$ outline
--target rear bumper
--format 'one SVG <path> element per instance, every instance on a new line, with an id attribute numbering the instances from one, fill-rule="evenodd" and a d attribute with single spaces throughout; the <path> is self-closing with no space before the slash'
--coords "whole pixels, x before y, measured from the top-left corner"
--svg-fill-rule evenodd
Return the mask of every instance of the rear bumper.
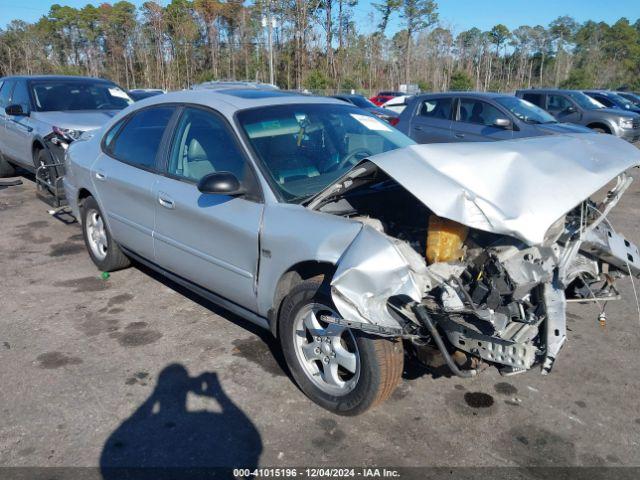
<path id="1" fill-rule="evenodd" d="M 81 218 L 79 209 L 78 198 L 78 188 L 70 182 L 66 175 L 62 180 L 66 198 L 67 203 L 72 212 L 73 216 L 81 223 Z"/>

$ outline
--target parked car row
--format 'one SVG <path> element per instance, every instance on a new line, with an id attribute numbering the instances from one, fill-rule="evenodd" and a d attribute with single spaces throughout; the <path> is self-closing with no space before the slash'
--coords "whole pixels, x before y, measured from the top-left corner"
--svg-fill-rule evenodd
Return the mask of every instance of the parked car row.
<path id="1" fill-rule="evenodd" d="M 65 151 L 63 184 L 70 210 L 80 223 L 89 256 L 100 271 L 116 271 L 137 261 L 269 331 L 278 339 L 294 381 L 311 400 L 336 414 L 357 415 L 389 398 L 401 378 L 405 354 L 422 360 L 439 355 L 454 374 L 465 378 L 477 375 L 479 362 L 487 362 L 509 375 L 537 367 L 549 374 L 566 339 L 566 298 L 596 298 L 603 303 L 616 296 L 615 279 L 640 273 L 640 252 L 604 220 L 631 182 L 625 171 L 640 164 L 640 149 L 609 135 L 562 135 L 581 128 L 554 124 L 546 112 L 516 97 L 445 94 L 412 97 L 404 113 L 412 130 L 415 116 L 441 122 L 442 135 L 474 137 L 486 129 L 515 132 L 530 131 L 532 138 L 493 142 L 420 145 L 373 113 L 343 100 L 269 89 L 244 88 L 196 89 L 158 95 L 136 103 L 100 83 L 114 96 L 129 106 L 109 116 L 101 128 L 75 135 Z M 40 95 L 35 79 L 26 79 L 28 96 Z M 615 179 L 614 185 L 603 198 L 589 198 Z M 456 122 L 481 126 L 479 132 L 456 126 Z M 7 116 L 14 110 L 10 92 Z M 7 147 L 0 136 L 0 152 Z M 552 136 L 540 131 L 555 128 Z"/>

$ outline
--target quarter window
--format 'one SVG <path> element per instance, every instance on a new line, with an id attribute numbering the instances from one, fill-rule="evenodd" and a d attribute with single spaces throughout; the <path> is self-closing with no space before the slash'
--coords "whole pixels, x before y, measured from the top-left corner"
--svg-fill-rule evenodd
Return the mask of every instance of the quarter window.
<path id="1" fill-rule="evenodd" d="M 494 125 L 496 119 L 505 117 L 499 110 L 486 102 L 472 99 L 466 99 L 462 98 L 460 102 L 459 121 L 462 122 L 490 126 Z"/>
<path id="2" fill-rule="evenodd" d="M 420 110 L 420 115 L 424 117 L 448 120 L 451 118 L 452 102 L 452 98 L 442 98 L 430 99 L 423 101 Z"/>
<path id="3" fill-rule="evenodd" d="M 116 158 L 125 162 L 144 168 L 151 169 L 155 168 L 155 159 L 165 129 L 174 111 L 174 106 L 164 106 L 145 109 L 133 114 L 121 130 L 115 139 L 106 139 L 106 143 L 111 140 L 110 152 Z"/>
<path id="4" fill-rule="evenodd" d="M 242 180 L 244 176 L 245 161 L 234 140 L 233 135 L 226 127 L 223 120 L 213 113 L 195 108 L 185 108 L 178 124 L 174 138 L 168 170 L 169 174 L 195 181 L 198 181 L 207 174 L 224 171 L 233 173 L 238 179 Z"/>

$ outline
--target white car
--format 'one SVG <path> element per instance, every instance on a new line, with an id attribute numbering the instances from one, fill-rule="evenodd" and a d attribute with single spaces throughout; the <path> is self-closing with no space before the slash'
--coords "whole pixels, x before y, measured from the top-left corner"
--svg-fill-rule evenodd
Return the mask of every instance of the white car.
<path id="1" fill-rule="evenodd" d="M 398 96 L 391 99 L 386 102 L 381 107 L 385 109 L 391 110 L 398 113 L 402 113 L 406 106 L 409 98 L 411 98 L 411 95 L 401 95 L 403 96 Z"/>

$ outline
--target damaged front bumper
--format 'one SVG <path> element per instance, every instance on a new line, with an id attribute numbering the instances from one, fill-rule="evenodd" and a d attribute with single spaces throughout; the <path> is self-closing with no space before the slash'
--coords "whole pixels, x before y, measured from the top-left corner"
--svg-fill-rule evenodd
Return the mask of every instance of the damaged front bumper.
<path id="1" fill-rule="evenodd" d="M 615 232 L 605 217 L 631 182 L 622 173 L 616 186 L 598 206 L 587 200 L 563 219 L 564 226 L 543 244 L 530 246 L 512 238 L 487 247 L 470 246 L 462 260 L 427 264 L 424 258 L 405 242 L 389 236 L 380 228 L 366 224 L 342 257 L 331 283 L 333 300 L 342 318 L 325 320 L 376 334 L 430 342 L 435 338 L 415 310 L 418 305 L 423 309 L 453 349 L 494 364 L 505 374 L 520 373 L 540 364 L 542 374 L 549 373 L 566 339 L 566 312 L 567 294 L 578 281 L 590 294 L 581 300 L 595 298 L 595 285 L 603 280 L 609 286 L 615 277 L 640 274 L 640 254 L 637 246 Z M 476 238 L 487 234 L 475 232 Z"/>

